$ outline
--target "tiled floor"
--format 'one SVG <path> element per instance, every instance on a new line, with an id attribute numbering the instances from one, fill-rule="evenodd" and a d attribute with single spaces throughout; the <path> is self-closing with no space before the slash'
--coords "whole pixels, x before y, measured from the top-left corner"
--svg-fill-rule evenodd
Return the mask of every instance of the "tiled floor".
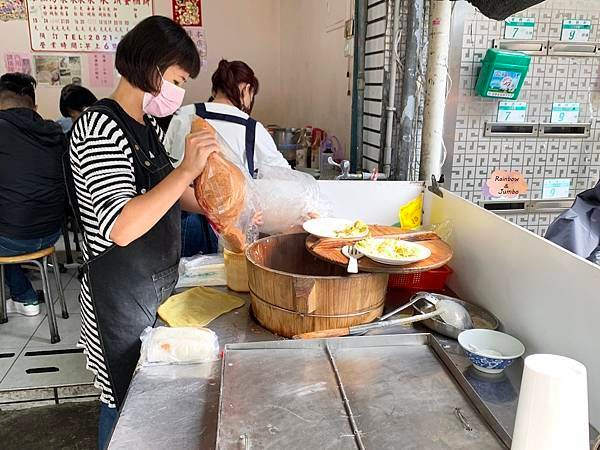
<path id="1" fill-rule="evenodd" d="M 42 304 L 40 316 L 26 317 L 10 313 L 8 323 L 0 324 L 0 409 L 9 409 L 58 403 L 75 399 L 98 397 L 98 392 L 92 385 L 93 375 L 85 369 L 85 357 L 76 346 L 79 336 L 81 319 L 78 301 L 79 287 L 75 269 L 69 269 L 67 273 L 60 274 L 69 313 L 69 319 L 62 318 L 53 276 L 51 284 L 61 342 L 51 345 L 46 306 Z M 41 289 L 39 273 L 31 271 L 28 275 L 36 289 Z"/>

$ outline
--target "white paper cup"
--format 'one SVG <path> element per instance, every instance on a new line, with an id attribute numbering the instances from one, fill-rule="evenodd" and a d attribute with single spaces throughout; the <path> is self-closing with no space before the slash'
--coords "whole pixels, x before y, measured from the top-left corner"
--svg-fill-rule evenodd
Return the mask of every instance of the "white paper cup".
<path id="1" fill-rule="evenodd" d="M 587 372 L 584 365 L 572 359 L 556 355 L 539 354 L 526 357 L 511 450 L 589 450 L 588 400 L 587 387 Z"/>

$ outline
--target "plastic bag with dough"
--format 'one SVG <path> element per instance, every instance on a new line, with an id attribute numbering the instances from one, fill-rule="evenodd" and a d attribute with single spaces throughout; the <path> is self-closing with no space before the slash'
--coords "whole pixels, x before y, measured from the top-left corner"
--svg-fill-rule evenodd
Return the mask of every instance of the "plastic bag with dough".
<path id="1" fill-rule="evenodd" d="M 194 182 L 195 195 L 200 208 L 215 230 L 223 239 L 227 248 L 234 253 L 239 253 L 243 251 L 246 243 L 245 233 L 240 226 L 240 218 L 246 206 L 247 182 L 245 175 L 234 163 L 226 159 L 222 153 L 214 153 L 209 158 L 203 172 Z M 191 131 L 196 132 L 207 129 L 216 135 L 216 131 L 208 122 L 201 118 L 197 118 L 192 122 Z"/>
<path id="2" fill-rule="evenodd" d="M 219 347 L 217 335 L 211 329 L 188 327 L 174 328 L 164 327 L 152 328 L 148 327 L 142 334 L 141 338 L 142 342 L 141 357 L 142 365 L 152 365 L 186 363 L 203 363 L 219 360 Z"/>

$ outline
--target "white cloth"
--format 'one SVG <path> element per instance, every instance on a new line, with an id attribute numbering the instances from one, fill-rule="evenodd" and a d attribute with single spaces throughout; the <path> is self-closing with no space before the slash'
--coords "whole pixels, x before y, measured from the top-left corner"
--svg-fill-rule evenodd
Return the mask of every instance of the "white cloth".
<path id="1" fill-rule="evenodd" d="M 181 108 L 173 117 L 166 135 L 166 148 L 172 158 L 176 159 L 175 167 L 179 164 L 183 158 L 185 150 L 185 139 L 191 128 L 191 122 L 196 116 L 195 105 L 191 104 Z M 278 150 L 271 136 L 261 123 L 257 121 L 255 136 L 254 167 L 260 170 L 261 166 L 289 167 L 288 163 Z M 245 150 L 245 127 L 239 124 L 218 120 L 209 119 L 208 121 L 229 146 L 239 157 L 247 168 L 247 160 Z M 205 104 L 207 111 L 212 112 L 237 116 L 246 119 L 250 116 L 234 106 L 211 102 Z"/>

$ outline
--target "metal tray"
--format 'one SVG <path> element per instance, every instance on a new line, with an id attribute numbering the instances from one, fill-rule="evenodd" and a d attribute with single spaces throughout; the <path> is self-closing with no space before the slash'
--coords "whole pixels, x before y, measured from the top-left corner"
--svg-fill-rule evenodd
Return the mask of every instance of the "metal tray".
<path id="1" fill-rule="evenodd" d="M 510 438 L 436 340 L 431 334 L 411 334 L 300 341 L 283 341 L 227 345 L 224 350 L 217 444 L 217 449 L 370 449 L 401 448 L 426 449 L 473 448 L 480 450 L 510 448 Z"/>

